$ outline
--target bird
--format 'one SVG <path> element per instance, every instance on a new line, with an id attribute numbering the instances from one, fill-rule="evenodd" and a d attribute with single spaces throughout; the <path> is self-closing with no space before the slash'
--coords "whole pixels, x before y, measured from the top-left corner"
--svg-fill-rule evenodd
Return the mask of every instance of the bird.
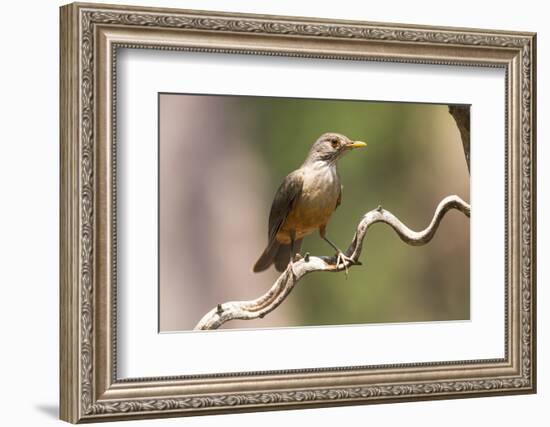
<path id="1" fill-rule="evenodd" d="M 303 238 L 318 229 L 320 235 L 337 253 L 336 266 L 343 264 L 347 271 L 347 265 L 345 261 L 352 262 L 326 235 L 326 228 L 330 218 L 342 200 L 342 187 L 337 169 L 337 162 L 346 153 L 356 148 L 367 147 L 364 141 L 354 141 L 339 133 L 329 132 L 321 135 L 313 144 L 303 164 L 297 169 L 287 175 L 276 192 L 270 210 L 268 225 L 268 241 L 267 246 L 254 265 L 252 270 L 256 273 L 266 270 L 273 264 L 278 272 L 285 271 L 289 263 L 293 264 L 295 258 L 299 258 Z"/>

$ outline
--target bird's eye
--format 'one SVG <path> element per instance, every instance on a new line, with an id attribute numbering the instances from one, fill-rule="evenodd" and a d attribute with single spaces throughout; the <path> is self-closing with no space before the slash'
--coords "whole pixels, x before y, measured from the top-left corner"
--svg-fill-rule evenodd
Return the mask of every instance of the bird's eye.
<path id="1" fill-rule="evenodd" d="M 331 143 L 332 148 L 337 148 L 339 146 L 339 142 L 338 139 L 333 139 L 332 138 Z"/>

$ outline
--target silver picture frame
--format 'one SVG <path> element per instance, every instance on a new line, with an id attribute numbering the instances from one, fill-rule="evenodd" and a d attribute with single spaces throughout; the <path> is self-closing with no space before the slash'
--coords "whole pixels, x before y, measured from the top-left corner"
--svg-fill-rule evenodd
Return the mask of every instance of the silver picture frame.
<path id="1" fill-rule="evenodd" d="M 61 211 L 60 226 L 60 418 L 71 423 L 299 408 L 528 393 L 536 392 L 536 136 L 535 121 L 536 67 L 536 37 L 534 33 L 392 24 L 136 7 L 77 3 L 61 7 L 60 67 Z M 468 66 L 499 67 L 505 70 L 506 146 L 505 184 L 506 188 L 505 237 L 506 245 L 504 358 L 500 359 L 298 370 L 123 380 L 117 379 L 116 344 L 116 149 L 116 64 L 118 48 L 179 50 L 235 54 L 291 56 L 309 58 Z"/>

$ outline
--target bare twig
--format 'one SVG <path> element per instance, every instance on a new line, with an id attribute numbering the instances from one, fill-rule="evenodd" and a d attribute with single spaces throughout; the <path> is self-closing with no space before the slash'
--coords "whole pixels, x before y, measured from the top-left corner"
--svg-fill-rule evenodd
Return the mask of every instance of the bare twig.
<path id="1" fill-rule="evenodd" d="M 445 198 L 440 202 L 428 227 L 420 232 L 412 231 L 390 212 L 385 210 L 380 207 L 367 213 L 359 223 L 354 237 L 345 254 L 353 261 L 336 265 L 336 257 L 322 257 L 310 256 L 290 264 L 285 271 L 265 294 L 256 299 L 247 301 L 235 301 L 219 304 L 205 315 L 196 326 L 194 330 L 206 330 L 217 329 L 223 324 L 234 319 L 248 320 L 258 318 L 262 318 L 280 305 L 290 293 L 302 277 L 314 271 L 341 271 L 354 265 L 360 264 L 359 260 L 367 230 L 373 223 L 382 222 L 388 224 L 406 244 L 417 246 L 424 245 L 432 239 L 445 213 L 454 208 L 470 217 L 470 205 L 454 194 Z"/>

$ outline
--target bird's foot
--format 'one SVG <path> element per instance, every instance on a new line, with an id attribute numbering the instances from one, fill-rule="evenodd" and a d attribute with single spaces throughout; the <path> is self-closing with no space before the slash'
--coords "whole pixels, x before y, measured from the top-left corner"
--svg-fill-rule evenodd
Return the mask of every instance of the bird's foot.
<path id="1" fill-rule="evenodd" d="M 293 279 L 296 279 L 297 276 L 295 271 L 294 269 L 294 265 L 295 261 L 293 257 L 291 257 L 289 261 L 288 268 L 290 269 L 290 273 L 292 274 Z"/>
<path id="2" fill-rule="evenodd" d="M 295 263 L 303 259 L 303 257 L 300 253 L 296 253 L 293 257 L 290 258 L 289 263 L 290 269 L 294 279 L 297 276 L 294 269 L 294 263 Z"/>
<path id="3" fill-rule="evenodd" d="M 348 269 L 348 265 L 354 265 L 355 261 L 350 257 L 349 257 L 342 252 L 340 250 L 337 254 L 336 263 L 336 268 L 339 269 L 341 264 L 344 267 L 346 279 L 348 278 L 349 271 Z"/>

